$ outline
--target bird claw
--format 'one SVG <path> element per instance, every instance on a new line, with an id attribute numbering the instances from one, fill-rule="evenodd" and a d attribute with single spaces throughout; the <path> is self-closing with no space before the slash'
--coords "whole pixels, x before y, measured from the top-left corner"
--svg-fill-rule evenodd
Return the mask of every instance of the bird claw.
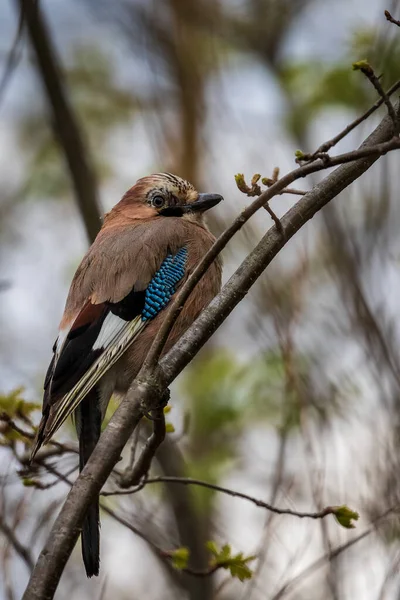
<path id="1" fill-rule="evenodd" d="M 170 399 L 170 390 L 167 388 L 161 398 L 160 403 L 150 408 L 142 403 L 141 407 L 143 414 L 148 420 L 153 421 L 158 420 L 162 418 L 162 416 L 158 414 L 160 410 L 161 412 L 167 406 Z M 150 414 L 154 412 L 154 415 Z"/>

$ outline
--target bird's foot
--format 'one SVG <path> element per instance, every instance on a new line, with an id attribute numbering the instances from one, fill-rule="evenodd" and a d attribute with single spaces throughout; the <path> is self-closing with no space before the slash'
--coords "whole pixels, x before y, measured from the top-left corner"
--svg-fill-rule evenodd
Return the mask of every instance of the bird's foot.
<path id="1" fill-rule="evenodd" d="M 155 405 L 150 407 L 148 405 L 144 406 L 143 403 L 141 407 L 144 416 L 151 421 L 158 420 L 163 417 L 163 409 L 168 405 L 170 398 L 170 391 L 168 387 L 164 392 L 161 398 L 159 403 Z"/>

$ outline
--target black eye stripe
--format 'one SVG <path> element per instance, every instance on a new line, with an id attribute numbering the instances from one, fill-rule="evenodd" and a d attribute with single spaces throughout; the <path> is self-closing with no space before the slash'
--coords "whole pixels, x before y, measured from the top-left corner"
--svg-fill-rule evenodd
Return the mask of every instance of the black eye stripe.
<path id="1" fill-rule="evenodd" d="M 172 216 L 176 217 L 180 217 L 182 216 L 184 212 L 182 207 L 180 206 L 169 206 L 159 212 L 159 214 L 165 217 L 169 217 Z"/>

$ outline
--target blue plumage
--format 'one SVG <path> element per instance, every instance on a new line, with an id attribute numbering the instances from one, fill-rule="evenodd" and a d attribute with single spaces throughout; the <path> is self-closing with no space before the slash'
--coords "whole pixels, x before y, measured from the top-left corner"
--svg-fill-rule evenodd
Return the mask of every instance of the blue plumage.
<path id="1" fill-rule="evenodd" d="M 161 266 L 146 289 L 145 300 L 145 304 L 142 313 L 142 322 L 154 318 L 168 303 L 176 290 L 176 286 L 183 277 L 185 272 L 185 268 L 187 257 L 187 250 L 184 246 L 174 255 L 170 254 L 166 257 Z"/>

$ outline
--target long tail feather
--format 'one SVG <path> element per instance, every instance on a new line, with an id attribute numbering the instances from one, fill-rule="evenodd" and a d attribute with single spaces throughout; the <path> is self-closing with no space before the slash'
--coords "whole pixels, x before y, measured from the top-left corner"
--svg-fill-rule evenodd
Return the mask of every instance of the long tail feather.
<path id="1" fill-rule="evenodd" d="M 93 388 L 83 400 L 76 410 L 76 424 L 79 437 L 79 446 L 80 472 L 84 468 L 99 438 L 101 430 L 101 413 L 97 389 Z M 97 497 L 90 506 L 85 517 L 82 528 L 81 539 L 83 560 L 88 578 L 99 574 L 100 552 L 100 541 L 99 500 Z"/>

